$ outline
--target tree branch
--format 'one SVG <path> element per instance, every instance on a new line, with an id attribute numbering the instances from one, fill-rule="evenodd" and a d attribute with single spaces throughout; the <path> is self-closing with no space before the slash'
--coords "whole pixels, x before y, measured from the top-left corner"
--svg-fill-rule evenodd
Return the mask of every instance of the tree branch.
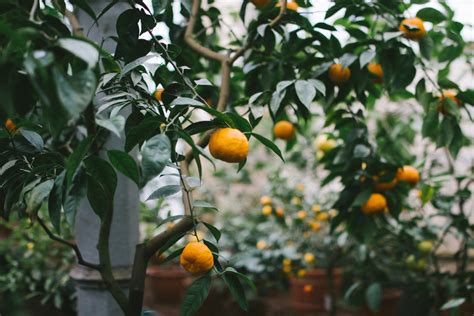
<path id="1" fill-rule="evenodd" d="M 62 238 L 56 235 L 51 231 L 40 217 L 36 217 L 37 220 L 40 225 L 49 237 L 49 238 L 53 240 L 69 247 L 72 248 L 75 253 L 77 258 L 78 264 L 88 267 L 92 269 L 98 270 L 100 269 L 100 265 L 91 263 L 85 260 L 84 259 L 77 245 Z"/>
<path id="2" fill-rule="evenodd" d="M 110 233 L 114 210 L 112 205 L 109 210 L 106 210 L 101 222 L 97 247 L 99 255 L 99 260 L 101 267 L 99 271 L 106 287 L 121 308 L 125 315 L 132 315 L 129 310 L 129 302 L 127 297 L 121 288 L 113 275 L 111 261 L 110 257 L 109 242 Z"/>
<path id="3" fill-rule="evenodd" d="M 185 32 L 184 38 L 186 43 L 197 52 L 203 56 L 209 59 L 222 62 L 227 60 L 227 56 L 223 54 L 218 53 L 208 48 L 203 46 L 196 41 L 194 37 L 193 31 L 196 24 L 199 13 L 201 2 L 200 0 L 193 0 L 192 4 L 192 8 L 190 18 L 187 26 Z"/>

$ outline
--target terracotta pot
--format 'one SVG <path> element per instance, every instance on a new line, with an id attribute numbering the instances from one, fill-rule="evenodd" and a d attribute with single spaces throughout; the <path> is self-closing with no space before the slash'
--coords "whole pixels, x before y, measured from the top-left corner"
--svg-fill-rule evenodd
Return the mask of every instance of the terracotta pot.
<path id="1" fill-rule="evenodd" d="M 366 305 L 363 309 L 362 315 L 373 316 L 398 316 L 398 303 L 400 302 L 401 294 L 401 290 L 393 288 L 387 288 L 382 290 L 383 292 L 380 304 L 380 309 L 377 311 L 371 311 Z"/>
<path id="2" fill-rule="evenodd" d="M 191 283 L 191 276 L 183 270 L 180 266 L 162 266 L 150 265 L 147 270 L 147 275 L 145 282 L 144 305 L 147 306 L 153 306 L 159 303 L 177 303 L 179 304 L 184 296 L 186 289 Z"/>
<path id="3" fill-rule="evenodd" d="M 290 296 L 292 309 L 297 312 L 321 312 L 326 311 L 330 308 L 331 302 L 329 278 L 326 269 L 313 269 L 307 271 L 305 277 L 290 277 Z M 336 293 L 337 298 L 340 294 L 342 279 L 342 269 L 336 267 L 333 271 L 332 279 L 335 295 Z"/>

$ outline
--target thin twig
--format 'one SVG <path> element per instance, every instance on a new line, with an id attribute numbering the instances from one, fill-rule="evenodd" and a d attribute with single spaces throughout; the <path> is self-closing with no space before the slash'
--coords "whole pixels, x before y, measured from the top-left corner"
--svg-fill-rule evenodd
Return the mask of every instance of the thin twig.
<path id="1" fill-rule="evenodd" d="M 62 238 L 56 235 L 51 231 L 40 217 L 36 218 L 40 225 L 49 237 L 51 239 L 67 246 L 73 249 L 76 255 L 78 262 L 78 264 L 88 267 L 92 269 L 98 270 L 100 269 L 100 265 L 96 264 L 94 264 L 85 260 L 84 259 L 77 245 Z"/>

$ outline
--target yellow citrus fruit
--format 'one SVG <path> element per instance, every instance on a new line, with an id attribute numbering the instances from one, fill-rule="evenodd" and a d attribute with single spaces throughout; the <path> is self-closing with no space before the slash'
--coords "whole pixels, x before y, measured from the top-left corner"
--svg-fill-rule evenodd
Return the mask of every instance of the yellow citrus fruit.
<path id="1" fill-rule="evenodd" d="M 322 213 L 319 213 L 316 217 L 317 220 L 323 222 L 328 220 L 329 218 L 329 214 L 325 212 L 320 212 Z"/>
<path id="2" fill-rule="evenodd" d="M 303 210 L 301 210 L 297 212 L 297 217 L 302 220 L 304 220 L 307 216 L 307 212 Z"/>
<path id="3" fill-rule="evenodd" d="M 405 37 L 412 40 L 418 40 L 422 38 L 426 35 L 426 31 L 422 19 L 415 17 L 416 18 L 412 18 L 404 19 L 401 23 L 399 27 L 399 30 L 404 33 Z"/>
<path id="4" fill-rule="evenodd" d="M 373 193 L 369 198 L 366 203 L 361 206 L 362 212 L 366 214 L 376 213 L 384 211 L 387 207 L 387 203 L 386 198 L 382 195 L 378 193 Z"/>
<path id="5" fill-rule="evenodd" d="M 284 208 L 282 207 L 278 207 L 276 210 L 276 215 L 279 217 L 283 217 L 284 215 Z"/>
<path id="6" fill-rule="evenodd" d="M 214 265 L 214 258 L 212 253 L 208 247 L 204 244 L 199 242 L 192 242 L 187 244 L 182 253 L 180 257 L 180 263 L 184 269 L 192 274 L 197 275 L 202 274 L 210 270 Z"/>
<path id="7" fill-rule="evenodd" d="M 270 3 L 271 0 L 251 0 L 252 3 L 258 8 L 262 8 L 266 6 Z"/>
<path id="8" fill-rule="evenodd" d="M 380 177 L 376 176 L 373 177 L 375 184 L 375 190 L 377 191 L 381 191 L 393 189 L 396 185 L 397 183 L 397 179 L 395 176 L 391 181 L 387 182 L 379 182 Z"/>
<path id="9" fill-rule="evenodd" d="M 314 263 L 315 259 L 315 256 L 311 253 L 305 253 L 304 256 L 304 260 L 307 264 L 311 264 Z"/>
<path id="10" fill-rule="evenodd" d="M 313 221 L 311 223 L 310 221 L 310 226 L 312 230 L 312 231 L 316 232 L 320 230 L 321 228 L 321 224 L 319 222 Z"/>
<path id="11" fill-rule="evenodd" d="M 164 89 L 162 88 L 157 88 L 154 93 L 154 96 L 157 101 L 162 101 L 162 95 L 164 91 Z"/>
<path id="12" fill-rule="evenodd" d="M 267 243 L 263 240 L 261 240 L 257 242 L 256 247 L 257 249 L 261 250 L 267 247 Z"/>
<path id="13" fill-rule="evenodd" d="M 26 245 L 26 248 L 31 251 L 34 249 L 34 243 L 30 242 L 29 241 Z"/>
<path id="14" fill-rule="evenodd" d="M 301 202 L 301 198 L 297 197 L 293 197 L 291 200 L 291 204 L 296 205 L 301 205 L 302 201 Z"/>
<path id="15" fill-rule="evenodd" d="M 415 185 L 419 182 L 420 178 L 420 175 L 417 169 L 411 166 L 404 166 L 398 170 L 396 175 L 396 179 L 399 181 L 403 182 L 407 182 L 413 185 Z"/>
<path id="16" fill-rule="evenodd" d="M 369 63 L 367 67 L 368 71 L 375 77 L 371 80 L 375 83 L 380 83 L 382 82 L 383 74 L 384 76 L 383 70 L 381 65 L 377 63 Z"/>
<path id="17" fill-rule="evenodd" d="M 291 267 L 289 266 L 284 266 L 283 268 L 283 272 L 287 273 L 287 274 L 291 273 Z"/>
<path id="18" fill-rule="evenodd" d="M 275 137 L 281 139 L 286 140 L 290 140 L 294 138 L 295 134 L 295 129 L 292 123 L 288 121 L 284 120 L 283 120 L 276 123 L 273 130 Z"/>
<path id="19" fill-rule="evenodd" d="M 4 123 L 6 128 L 7 128 L 8 131 L 12 133 L 16 131 L 17 130 L 17 126 L 15 124 L 11 119 L 7 119 Z"/>
<path id="20" fill-rule="evenodd" d="M 416 267 L 416 259 L 414 255 L 409 255 L 405 260 L 405 262 L 407 265 L 409 269 L 415 269 Z"/>
<path id="21" fill-rule="evenodd" d="M 421 258 L 421 260 L 420 258 L 416 264 L 416 269 L 421 271 L 425 269 L 427 265 L 427 263 L 425 259 Z"/>
<path id="22" fill-rule="evenodd" d="M 305 269 L 301 269 L 297 271 L 297 276 L 300 277 L 304 277 L 306 275 L 306 271 Z"/>
<path id="23" fill-rule="evenodd" d="M 329 217 L 334 217 L 338 215 L 338 210 L 334 209 L 330 209 L 328 212 L 328 214 L 331 216 Z"/>
<path id="24" fill-rule="evenodd" d="M 219 159 L 223 161 L 231 163 L 235 163 L 240 162 L 246 159 L 248 154 L 249 148 L 249 144 L 248 140 L 244 134 L 237 129 L 229 128 L 220 128 L 212 134 L 209 143 L 209 149 L 211 154 L 214 158 Z"/>
<path id="25" fill-rule="evenodd" d="M 261 206 L 262 205 L 271 205 L 272 203 L 272 199 L 268 196 L 262 196 L 260 199 Z"/>
<path id="26" fill-rule="evenodd" d="M 316 213 L 321 211 L 321 205 L 317 204 L 313 204 L 315 205 L 312 205 L 312 211 Z"/>
<path id="27" fill-rule="evenodd" d="M 418 245 L 418 249 L 421 253 L 425 254 L 429 254 L 433 249 L 433 247 L 434 247 L 432 242 L 428 240 L 423 240 L 425 241 L 421 241 Z"/>
<path id="28" fill-rule="evenodd" d="M 327 135 L 321 135 L 316 138 L 315 143 L 316 150 L 325 153 L 332 149 L 336 146 L 336 141 L 332 139 L 328 139 Z"/>
<path id="29" fill-rule="evenodd" d="M 439 102 L 440 100 L 438 107 L 438 111 L 443 114 L 446 115 L 449 113 L 446 108 L 445 101 L 447 99 L 449 99 L 456 103 L 459 107 L 460 106 L 462 105 L 460 100 L 455 96 L 457 96 L 456 92 L 455 92 L 448 90 L 444 90 L 442 95 L 439 98 Z"/>
<path id="30" fill-rule="evenodd" d="M 350 79 L 351 73 L 350 69 L 348 67 L 344 67 L 343 65 L 339 63 L 335 63 L 330 66 L 329 71 L 329 77 L 330 81 L 337 85 L 341 85 L 348 81 Z"/>
<path id="31" fill-rule="evenodd" d="M 307 293 L 311 293 L 313 290 L 313 286 L 310 284 L 306 284 L 305 286 L 304 284 L 303 291 L 303 292 Z"/>
<path id="32" fill-rule="evenodd" d="M 272 212 L 272 207 L 268 205 L 264 205 L 266 206 L 263 206 L 262 210 L 262 214 L 266 216 L 270 215 Z"/>
<path id="33" fill-rule="evenodd" d="M 299 7 L 297 3 L 295 2 L 287 2 L 287 9 L 290 10 L 297 11 L 297 10 Z"/>
<path id="34" fill-rule="evenodd" d="M 290 260 L 292 259 L 286 258 L 284 259 L 283 260 L 283 265 L 286 266 L 291 266 L 292 261 Z"/>

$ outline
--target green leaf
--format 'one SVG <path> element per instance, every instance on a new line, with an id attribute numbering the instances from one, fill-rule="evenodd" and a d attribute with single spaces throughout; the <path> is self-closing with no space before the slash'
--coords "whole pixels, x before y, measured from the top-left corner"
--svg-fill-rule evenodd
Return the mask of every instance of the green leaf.
<path id="1" fill-rule="evenodd" d="M 432 39 L 430 37 L 426 36 L 419 40 L 419 43 L 421 55 L 426 59 L 430 59 L 431 58 L 431 54 L 433 47 L 434 44 Z"/>
<path id="2" fill-rule="evenodd" d="M 470 89 L 461 92 L 457 94 L 457 98 L 463 102 L 469 104 L 474 105 L 474 90 Z"/>
<path id="3" fill-rule="evenodd" d="M 382 294 L 382 288 L 380 284 L 381 283 L 373 283 L 367 288 L 366 293 L 366 301 L 368 306 L 371 311 L 378 311 L 380 307 L 381 300 Z"/>
<path id="4" fill-rule="evenodd" d="M 311 103 L 316 95 L 316 90 L 314 86 L 310 83 L 308 81 L 298 80 L 295 83 L 295 88 L 298 98 L 304 106 L 305 105 L 309 110 Z"/>
<path id="5" fill-rule="evenodd" d="M 20 132 L 23 137 L 39 152 L 41 152 L 42 151 L 44 146 L 44 142 L 42 138 L 38 133 L 20 128 Z"/>
<path id="6" fill-rule="evenodd" d="M 120 77 L 118 78 L 122 79 L 125 75 L 139 66 L 143 65 L 145 62 L 154 57 L 154 55 L 148 55 L 139 58 L 125 65 L 120 74 Z"/>
<path id="7" fill-rule="evenodd" d="M 203 106 L 204 104 L 202 102 L 198 100 L 185 97 L 178 97 L 171 102 L 170 106 L 184 105 L 195 106 Z"/>
<path id="8" fill-rule="evenodd" d="M 162 187 L 161 187 L 152 193 L 147 199 L 148 200 L 158 199 L 161 198 L 178 193 L 181 189 L 181 186 L 179 185 L 167 185 Z"/>
<path id="9" fill-rule="evenodd" d="M 57 96 L 64 109 L 66 109 L 72 119 L 77 119 L 87 107 L 94 97 L 97 85 L 97 79 L 95 73 L 90 69 L 75 73 L 71 76 L 63 74 L 59 67 L 53 67 L 53 78 Z"/>
<path id="10" fill-rule="evenodd" d="M 359 61 L 361 69 L 364 67 L 375 58 L 376 54 L 376 51 L 374 50 L 367 50 L 362 53 L 359 58 L 360 62 Z"/>
<path id="11" fill-rule="evenodd" d="M 31 213 L 36 212 L 43 202 L 48 196 L 54 184 L 54 180 L 48 180 L 39 184 L 32 189 L 28 194 L 26 198 L 26 207 L 27 205 L 26 211 L 27 213 Z"/>
<path id="12" fill-rule="evenodd" d="M 446 16 L 439 11 L 433 8 L 427 7 L 429 8 L 424 8 L 418 11 L 416 15 L 418 17 L 423 20 L 428 22 L 432 22 L 433 24 L 437 24 L 445 20 Z"/>
<path id="13" fill-rule="evenodd" d="M 48 212 L 50 220 L 57 233 L 60 234 L 61 212 L 62 205 L 63 187 L 65 176 L 65 170 L 54 180 L 54 184 L 52 189 L 50 192 L 48 202 Z"/>
<path id="14" fill-rule="evenodd" d="M 371 152 L 371 149 L 365 145 L 361 144 L 357 144 L 354 149 L 353 156 L 355 158 L 365 158 L 369 156 Z"/>
<path id="15" fill-rule="evenodd" d="M 89 149 L 92 142 L 92 137 L 88 137 L 81 141 L 69 158 L 66 163 L 66 176 L 67 186 L 70 186 L 78 168 L 82 162 L 83 159 L 87 153 Z"/>
<path id="16" fill-rule="evenodd" d="M 126 176 L 137 184 L 137 187 L 139 184 L 139 170 L 137 165 L 134 159 L 130 155 L 125 152 L 118 150 L 109 150 L 107 153 L 109 159 L 112 165 L 120 172 Z"/>
<path id="17" fill-rule="evenodd" d="M 366 188 L 366 189 L 358 193 L 352 204 L 353 207 L 357 207 L 363 205 L 369 198 L 372 193 L 372 192 L 371 188 Z"/>
<path id="18" fill-rule="evenodd" d="M 239 272 L 232 267 L 228 267 L 222 272 L 225 273 L 230 273 L 235 275 L 245 282 L 256 294 L 257 292 L 257 288 L 254 282 L 246 275 Z"/>
<path id="19" fill-rule="evenodd" d="M 96 118 L 95 120 L 97 125 L 102 127 L 108 130 L 114 134 L 118 137 L 121 138 L 121 134 L 124 128 L 125 124 L 125 119 L 122 115 L 119 115 L 106 119 L 105 120 Z"/>
<path id="20" fill-rule="evenodd" d="M 184 215 L 174 215 L 176 216 L 171 216 L 166 218 L 166 219 L 163 220 L 158 223 L 157 227 L 159 227 L 167 223 L 175 221 L 184 217 Z"/>
<path id="21" fill-rule="evenodd" d="M 87 177 L 87 196 L 92 208 L 97 215 L 102 219 L 106 213 L 113 211 L 113 203 L 115 191 L 117 184 L 117 176 L 112 166 L 106 161 L 96 156 L 91 156 L 85 160 L 86 170 L 88 174 Z"/>
<path id="22" fill-rule="evenodd" d="M 432 138 L 436 136 L 437 134 L 439 118 L 439 114 L 437 110 L 435 109 L 431 109 L 428 113 L 426 117 L 424 118 L 422 128 L 422 134 L 424 137 L 428 137 Z"/>
<path id="23" fill-rule="evenodd" d="M 441 306 L 440 310 L 446 310 L 458 307 L 463 304 L 466 300 L 465 298 L 454 298 L 452 299 L 451 299 Z"/>
<path id="24" fill-rule="evenodd" d="M 252 133 L 252 135 L 264 145 L 275 153 L 284 161 L 284 159 L 280 150 L 272 141 L 268 139 L 263 136 L 256 133 Z"/>
<path id="25" fill-rule="evenodd" d="M 241 284 L 239 280 L 239 277 L 234 274 L 230 273 L 225 273 L 227 274 L 222 274 L 222 277 L 224 281 L 228 287 L 230 291 L 232 296 L 244 311 L 248 311 L 248 304 L 244 289 Z"/>
<path id="26" fill-rule="evenodd" d="M 153 137 L 146 141 L 145 145 L 141 147 L 142 161 L 141 167 L 142 175 L 142 187 L 152 179 L 160 174 L 163 170 L 171 157 L 171 144 L 169 138 L 164 134 L 160 134 Z"/>
<path id="27" fill-rule="evenodd" d="M 58 40 L 59 46 L 82 60 L 87 63 L 89 68 L 94 68 L 99 60 L 99 52 L 97 48 L 89 42 L 82 40 L 74 38 L 62 38 Z"/>
<path id="28" fill-rule="evenodd" d="M 208 229 L 214 237 L 216 240 L 218 242 L 221 236 L 221 232 L 214 226 L 208 223 L 204 222 L 202 222 Z"/>
<path id="29" fill-rule="evenodd" d="M 212 281 L 211 276 L 208 274 L 194 281 L 188 288 L 182 303 L 181 308 L 181 316 L 191 316 L 195 314 L 206 299 L 208 297 Z"/>
<path id="30" fill-rule="evenodd" d="M 205 201 L 201 200 L 195 200 L 193 203 L 194 208 L 200 208 L 211 209 L 216 211 L 218 210 L 217 207 Z"/>

